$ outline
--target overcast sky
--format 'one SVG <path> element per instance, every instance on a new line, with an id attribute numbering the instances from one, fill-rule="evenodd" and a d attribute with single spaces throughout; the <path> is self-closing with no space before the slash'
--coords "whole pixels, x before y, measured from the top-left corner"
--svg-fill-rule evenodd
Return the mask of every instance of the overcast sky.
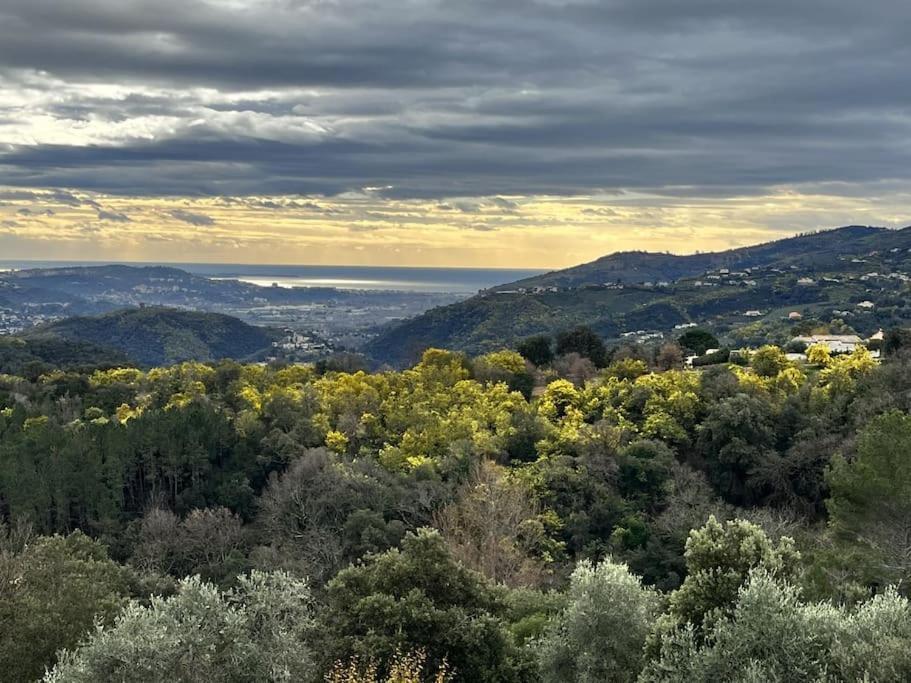
<path id="1" fill-rule="evenodd" d="M 385 264 L 563 266 L 627 248 L 687 251 L 721 248 L 849 222 L 900 227 L 911 220 L 911 4 L 906 0 L 495 0 L 209 0 L 1 0 L 0 5 L 0 253 L 10 258 L 100 258 Z"/>

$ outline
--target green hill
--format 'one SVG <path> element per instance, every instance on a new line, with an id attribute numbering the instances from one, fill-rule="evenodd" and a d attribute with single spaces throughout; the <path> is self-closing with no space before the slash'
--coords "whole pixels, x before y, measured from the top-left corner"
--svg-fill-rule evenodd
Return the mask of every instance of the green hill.
<path id="1" fill-rule="evenodd" d="M 548 287 L 574 287 L 615 283 L 636 284 L 645 282 L 670 281 L 696 276 L 709 270 L 722 268 L 740 269 L 780 262 L 809 264 L 830 261 L 848 249 L 864 249 L 893 232 L 883 228 L 863 226 L 849 226 L 832 230 L 824 231 L 726 251 L 685 255 L 643 252 L 619 252 L 602 257 L 592 262 L 514 282 L 493 289 L 500 291 L 521 288 Z"/>
<path id="2" fill-rule="evenodd" d="M 70 341 L 57 337 L 49 336 L 26 338 L 15 336 L 0 336 L 0 374 L 10 374 L 30 377 L 39 375 L 54 369 L 88 372 L 92 369 L 129 365 L 131 360 L 120 351 L 83 341 Z"/>
<path id="3" fill-rule="evenodd" d="M 862 334 L 911 320 L 911 228 L 896 230 L 859 226 L 851 226 L 728 251 L 684 256 L 635 252 L 615 253 L 592 262 L 503 285 L 456 304 L 438 308 L 386 329 L 364 349 L 377 361 L 400 365 L 413 361 L 425 347 L 434 346 L 479 353 L 507 346 L 531 334 L 552 334 L 578 324 L 587 324 L 609 341 L 649 330 L 673 338 L 674 326 L 693 322 L 723 333 L 736 333 L 758 325 L 781 327 L 791 311 L 826 320 L 839 317 Z M 856 307 L 863 301 L 873 302 L 873 308 Z"/>
<path id="4" fill-rule="evenodd" d="M 257 356 L 266 351 L 277 337 L 277 332 L 271 329 L 249 325 L 236 318 L 222 314 L 206 313 L 159 307 L 120 310 L 98 316 L 68 318 L 37 328 L 26 336 L 26 339 L 59 338 L 73 342 L 82 342 L 115 349 L 142 365 L 164 365 L 190 360 L 208 361 L 226 358 L 245 359 Z"/>

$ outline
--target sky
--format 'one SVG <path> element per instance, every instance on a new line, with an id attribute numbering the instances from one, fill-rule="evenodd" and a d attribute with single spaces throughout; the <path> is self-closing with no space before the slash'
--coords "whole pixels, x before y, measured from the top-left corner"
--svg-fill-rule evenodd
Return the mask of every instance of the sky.
<path id="1" fill-rule="evenodd" d="M 263 0 L 1 0 L 0 5 L 0 258 L 559 268 L 629 248 L 682 253 L 723 249 L 846 224 L 904 227 L 911 219 L 911 2 L 900 0 Z"/>

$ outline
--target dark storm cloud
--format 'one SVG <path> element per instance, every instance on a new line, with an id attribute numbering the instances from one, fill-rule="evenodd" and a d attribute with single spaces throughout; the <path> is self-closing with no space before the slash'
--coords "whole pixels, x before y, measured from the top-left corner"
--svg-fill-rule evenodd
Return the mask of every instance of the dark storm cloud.
<path id="1" fill-rule="evenodd" d="M 53 137 L 27 144 L 0 136 L 0 182 L 6 185 L 64 187 L 128 194 L 220 195 L 335 194 L 367 187 L 387 187 L 380 196 L 429 198 L 476 195 L 571 194 L 627 188 L 675 193 L 742 194 L 781 184 L 898 181 L 911 177 L 911 40 L 911 7 L 906 0 L 765 0 L 464 0 L 460 2 L 364 0 L 209 3 L 201 1 L 8 0 L 0 6 L 0 78 L 11 84 L 26 83 L 30 93 L 58 93 L 32 112 L 68 121 L 107 121 L 120 127 L 106 139 L 103 130 L 81 144 L 59 145 Z M 27 117 L 21 105 L 5 107 L 0 89 L 0 119 Z M 512 202 L 501 198 L 488 205 L 512 212 Z M 113 93 L 95 87 L 100 83 L 123 88 Z"/>

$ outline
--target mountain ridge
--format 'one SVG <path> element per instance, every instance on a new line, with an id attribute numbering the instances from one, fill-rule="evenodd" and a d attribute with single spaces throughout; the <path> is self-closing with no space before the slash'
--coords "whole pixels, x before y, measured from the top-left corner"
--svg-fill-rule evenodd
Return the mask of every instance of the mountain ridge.
<path id="1" fill-rule="evenodd" d="M 906 313 L 911 320 L 911 309 L 904 306 L 911 273 L 911 228 L 894 229 L 852 225 L 719 252 L 678 255 L 647 252 L 618 252 L 587 263 L 494 287 L 465 301 L 437 308 L 388 328 L 366 345 L 365 351 L 377 361 L 399 366 L 412 362 L 423 348 L 434 345 L 475 354 L 514 344 L 518 339 L 535 334 L 552 334 L 579 324 L 587 324 L 606 339 L 619 339 L 651 329 L 653 338 L 670 335 L 675 325 L 700 324 L 724 333 L 761 322 L 777 323 L 791 312 L 827 318 L 847 307 L 846 317 L 863 330 L 898 323 Z M 872 298 L 882 305 L 874 311 L 855 311 L 856 304 Z M 898 303 L 888 298 L 900 294 Z"/>
<path id="2" fill-rule="evenodd" d="M 584 284 L 603 284 L 619 281 L 623 284 L 632 284 L 650 280 L 693 276 L 708 268 L 721 266 L 750 267 L 760 261 L 760 256 L 783 246 L 803 246 L 804 242 L 816 241 L 813 245 L 807 245 L 807 249 L 818 250 L 819 240 L 838 239 L 864 239 L 890 232 L 901 232 L 884 227 L 853 225 L 832 229 L 800 234 L 754 245 L 733 248 L 729 250 L 688 254 L 674 254 L 641 250 L 631 250 L 616 252 L 602 256 L 592 261 L 504 284 L 490 289 L 497 291 L 519 287 L 546 286 L 553 280 L 563 282 L 564 286 Z M 634 263 L 636 276 L 610 279 L 608 274 L 596 276 L 597 273 L 609 272 L 614 263 L 625 259 Z M 662 264 L 666 266 L 664 270 L 656 269 L 655 264 Z M 642 261 L 655 262 L 650 264 Z"/>

